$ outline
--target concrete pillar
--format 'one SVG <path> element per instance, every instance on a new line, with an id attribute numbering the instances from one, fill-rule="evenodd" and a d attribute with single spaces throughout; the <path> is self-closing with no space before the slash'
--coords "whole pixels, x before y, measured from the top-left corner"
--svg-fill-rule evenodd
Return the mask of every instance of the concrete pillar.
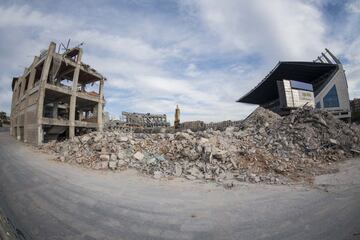
<path id="1" fill-rule="evenodd" d="M 24 127 L 23 129 L 24 133 L 23 138 L 24 138 L 23 140 L 25 143 L 28 142 L 28 114 L 27 110 L 29 100 L 28 97 L 26 97 L 25 102 L 24 118 Z"/>
<path id="2" fill-rule="evenodd" d="M 53 103 L 53 112 L 52 116 L 53 118 L 57 118 L 58 116 L 58 103 Z"/>
<path id="3" fill-rule="evenodd" d="M 15 106 L 17 104 L 18 100 L 18 90 L 19 92 L 18 86 L 15 90 L 14 99 Z"/>
<path id="4" fill-rule="evenodd" d="M 18 98 L 18 93 L 19 83 L 18 85 L 19 78 L 18 80 L 14 87 L 14 91 L 12 101 L 12 105 L 15 110 L 16 108 L 16 106 Z"/>
<path id="5" fill-rule="evenodd" d="M 69 117 L 69 138 L 72 139 L 75 135 L 75 118 L 76 100 L 76 93 L 73 92 L 70 99 Z M 74 74 L 75 76 L 76 71 L 76 69 Z M 77 80 L 76 81 L 77 83 Z"/>
<path id="6" fill-rule="evenodd" d="M 38 125 L 37 132 L 37 140 L 39 145 L 43 142 L 44 138 L 43 133 L 44 135 L 42 125 Z"/>
<path id="7" fill-rule="evenodd" d="M 20 96 L 19 100 L 24 96 L 26 89 L 25 90 L 26 85 L 25 87 L 26 83 L 26 79 L 23 77 L 21 77 L 21 83 L 22 81 L 20 92 Z"/>
<path id="8" fill-rule="evenodd" d="M 28 92 L 30 91 L 27 91 L 26 96 L 27 94 L 25 105 L 24 122 L 24 141 L 25 143 L 28 142 L 28 138 L 29 138 L 28 134 L 29 130 L 28 123 L 28 115 L 27 109 L 29 105 L 29 101 Z M 30 69 L 29 79 L 28 86 L 27 90 L 31 90 L 33 88 L 34 84 L 35 77 L 36 73 L 36 69 L 34 67 L 35 63 L 39 60 L 39 57 L 35 56 L 33 63 Z"/>
<path id="9" fill-rule="evenodd" d="M 17 126 L 17 140 L 19 140 L 20 142 L 21 139 L 20 126 Z"/>
<path id="10" fill-rule="evenodd" d="M 76 105 L 76 101 L 77 89 L 79 77 L 81 62 L 82 53 L 82 49 L 80 49 L 77 59 L 77 64 L 74 73 L 73 77 L 72 94 L 70 99 L 69 120 L 69 138 L 72 139 L 74 138 L 75 134 L 75 117 L 76 111 L 75 113 Z"/>
<path id="11" fill-rule="evenodd" d="M 104 79 L 102 79 L 100 80 L 99 93 L 99 101 L 97 107 L 97 120 L 98 130 L 101 131 L 103 130 L 103 97 L 104 83 Z"/>
<path id="12" fill-rule="evenodd" d="M 13 91 L 11 105 L 11 110 L 10 117 L 14 116 L 13 115 L 13 111 L 15 106 L 15 97 L 16 91 L 15 86 L 16 86 L 15 84 Z"/>
<path id="13" fill-rule="evenodd" d="M 28 89 L 32 89 L 34 86 L 34 82 L 36 73 L 36 69 L 34 68 L 32 68 L 30 73 L 29 80 L 29 84 Z"/>
<path id="14" fill-rule="evenodd" d="M 38 135 L 38 145 L 42 144 L 43 139 L 42 130 L 42 123 L 43 111 L 44 103 L 45 91 L 45 87 L 49 72 L 52 58 L 54 53 L 55 53 L 56 44 L 52 42 L 51 42 L 49 46 L 47 56 L 44 62 L 40 79 L 39 95 L 39 99 L 37 105 L 37 117 L 38 125 L 37 129 Z"/>

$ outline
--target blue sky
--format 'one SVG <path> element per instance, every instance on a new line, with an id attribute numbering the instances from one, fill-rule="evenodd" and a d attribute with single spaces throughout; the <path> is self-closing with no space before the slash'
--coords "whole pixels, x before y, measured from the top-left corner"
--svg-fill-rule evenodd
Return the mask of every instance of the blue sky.
<path id="1" fill-rule="evenodd" d="M 46 49 L 51 40 L 57 43 L 66 42 L 70 37 L 72 46 L 84 42 L 84 51 L 83 62 L 89 64 L 108 78 L 105 87 L 106 111 L 118 118 L 122 111 L 162 113 L 166 113 L 172 122 L 175 108 L 178 103 L 182 111 L 181 121 L 193 120 L 216 121 L 241 119 L 253 110 L 254 106 L 234 102 L 240 97 L 255 86 L 280 60 L 297 60 L 312 61 L 326 46 L 341 59 L 346 70 L 351 98 L 360 96 L 360 0 L 353 1 L 307 0 L 265 0 L 243 1 L 239 0 L 157 1 L 134 0 L 123 1 L 32 1 L 1 1 L 0 8 L 0 110 L 10 111 L 12 77 L 20 75 L 25 67 L 31 64 L 34 55 L 38 55 L 41 49 Z"/>

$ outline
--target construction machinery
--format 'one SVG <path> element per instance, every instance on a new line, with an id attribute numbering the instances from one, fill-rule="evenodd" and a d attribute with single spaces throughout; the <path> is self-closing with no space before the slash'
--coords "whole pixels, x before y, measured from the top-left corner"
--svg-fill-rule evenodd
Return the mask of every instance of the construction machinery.
<path id="1" fill-rule="evenodd" d="M 180 110 L 177 104 L 175 111 L 175 116 L 174 125 L 175 129 L 179 128 L 180 126 Z"/>

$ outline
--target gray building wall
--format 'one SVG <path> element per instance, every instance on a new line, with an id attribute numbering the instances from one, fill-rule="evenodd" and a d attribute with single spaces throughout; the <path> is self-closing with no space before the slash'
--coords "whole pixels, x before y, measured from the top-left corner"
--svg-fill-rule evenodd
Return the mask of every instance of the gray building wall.
<path id="1" fill-rule="evenodd" d="M 351 118 L 350 103 L 349 98 L 348 87 L 345 73 L 344 72 L 342 65 L 338 64 L 339 68 L 338 70 L 331 79 L 324 87 L 315 97 L 315 103 L 320 102 L 322 108 L 326 109 L 328 111 L 332 112 L 336 117 L 343 118 Z M 323 99 L 335 84 L 337 92 L 339 103 L 339 107 L 324 108 L 324 106 Z M 348 114 L 344 114 L 346 112 Z M 341 112 L 343 112 L 343 113 L 342 115 Z"/>

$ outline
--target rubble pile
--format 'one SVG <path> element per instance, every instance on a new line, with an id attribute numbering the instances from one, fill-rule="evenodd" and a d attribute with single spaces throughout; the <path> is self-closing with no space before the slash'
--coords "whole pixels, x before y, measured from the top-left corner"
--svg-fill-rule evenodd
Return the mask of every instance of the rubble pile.
<path id="1" fill-rule="evenodd" d="M 359 138 L 360 134 L 360 130 L 359 126 L 353 124 L 351 125 L 335 118 L 332 114 L 321 110 L 308 107 L 304 107 L 295 111 L 289 116 L 281 117 L 271 112 L 261 108 L 256 109 L 252 115 L 244 121 L 243 128 L 247 135 L 248 141 L 252 141 L 258 149 L 266 149 L 274 158 L 267 167 L 276 172 L 294 179 L 311 176 L 325 172 L 327 168 L 332 162 L 336 162 L 353 156 L 359 154 L 360 144 Z"/>
<path id="2" fill-rule="evenodd" d="M 234 180 L 252 182 L 283 183 L 292 180 L 310 180 L 315 175 L 326 171 L 330 163 L 341 160 L 359 153 L 360 145 L 359 137 L 360 133 L 359 127 L 353 126 L 338 120 L 328 113 L 310 108 L 299 109 L 289 116 L 283 117 L 262 108 L 258 108 L 237 127 L 229 127 L 224 131 L 207 130 L 196 132 L 189 130 L 173 133 L 160 133 L 152 134 L 128 132 L 117 130 L 90 133 L 64 142 L 50 142 L 42 148 L 58 155 L 57 159 L 64 162 L 75 163 L 92 169 L 103 169 L 122 170 L 128 168 L 134 168 L 145 174 L 158 178 L 171 177 L 184 177 L 191 180 L 200 179 L 221 182 L 228 180 Z"/>
<path id="3" fill-rule="evenodd" d="M 243 121 L 240 124 L 241 128 L 257 128 L 257 129 L 263 126 L 266 127 L 273 124 L 277 122 L 281 119 L 281 116 L 271 111 L 265 109 L 261 107 L 258 107 Z"/>

